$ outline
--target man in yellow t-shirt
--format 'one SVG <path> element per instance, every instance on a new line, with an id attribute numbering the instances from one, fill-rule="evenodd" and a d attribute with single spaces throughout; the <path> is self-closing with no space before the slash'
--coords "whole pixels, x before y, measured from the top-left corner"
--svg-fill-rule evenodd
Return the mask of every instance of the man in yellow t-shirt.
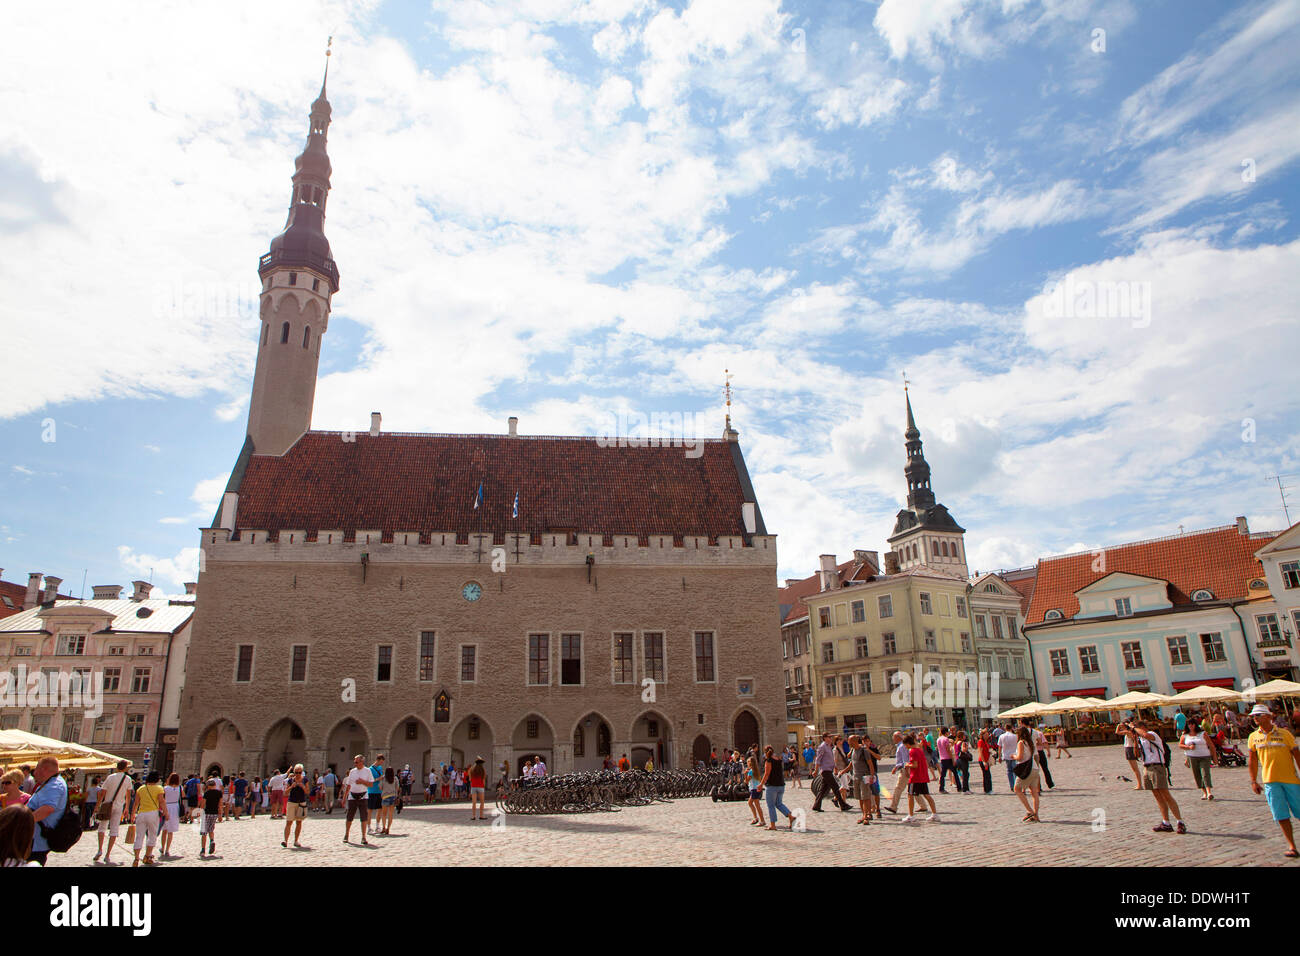
<path id="1" fill-rule="evenodd" d="M 1253 793 L 1265 793 L 1269 807 L 1288 844 L 1288 849 L 1284 856 L 1291 858 L 1300 857 L 1293 835 L 1292 817 L 1300 818 L 1300 776 L 1296 773 L 1300 764 L 1300 750 L 1291 732 L 1274 726 L 1268 705 L 1257 704 L 1250 713 L 1259 727 L 1248 736 L 1249 771 Z M 1262 767 L 1262 789 L 1256 777 Z"/>

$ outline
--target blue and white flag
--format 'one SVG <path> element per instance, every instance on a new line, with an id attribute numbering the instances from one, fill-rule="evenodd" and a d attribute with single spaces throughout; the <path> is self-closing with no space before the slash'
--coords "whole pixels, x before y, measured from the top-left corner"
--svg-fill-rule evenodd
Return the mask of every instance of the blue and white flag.
<path id="1" fill-rule="evenodd" d="M 514 500 L 512 512 L 512 518 L 517 518 L 519 509 L 519 493 L 517 490 Z"/>
<path id="2" fill-rule="evenodd" d="M 477 510 L 483 502 L 483 485 L 481 481 L 473 503 L 473 509 Z"/>

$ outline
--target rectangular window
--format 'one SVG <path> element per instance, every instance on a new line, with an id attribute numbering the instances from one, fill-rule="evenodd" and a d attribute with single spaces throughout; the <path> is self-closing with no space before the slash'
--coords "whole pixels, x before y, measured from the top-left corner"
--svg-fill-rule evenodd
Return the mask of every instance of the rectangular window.
<path id="1" fill-rule="evenodd" d="M 113 736 L 112 738 L 114 717 L 111 715 L 103 715 L 95 720 L 92 733 L 92 744 L 107 744 L 113 742 Z"/>
<path id="2" fill-rule="evenodd" d="M 1025 672 L 1024 661 L 1022 657 L 1017 656 L 1013 658 L 1014 668 L 1014 676 L 1019 679 L 1023 679 L 1025 676 Z"/>
<path id="3" fill-rule="evenodd" d="M 957 616 L 963 618 L 967 618 L 967 611 L 966 598 L 959 596 L 955 598 Z"/>
<path id="4" fill-rule="evenodd" d="M 549 672 L 549 634 L 529 634 L 528 639 L 528 678 L 527 683 L 531 685 L 549 685 L 550 681 Z"/>
<path id="5" fill-rule="evenodd" d="M 899 672 L 897 668 L 890 668 L 885 670 L 885 690 L 889 691 L 895 689 L 897 684 L 896 678 Z"/>
<path id="6" fill-rule="evenodd" d="M 819 627 L 826 628 L 830 627 L 832 622 L 830 607 L 820 607 L 818 611 Z"/>
<path id="7" fill-rule="evenodd" d="M 937 651 L 937 644 L 935 632 L 933 629 L 925 629 L 924 631 L 925 649 L 932 652 Z"/>
<path id="8" fill-rule="evenodd" d="M 138 648 L 137 652 L 139 656 L 152 656 L 154 652 L 153 646 L 143 646 Z"/>
<path id="9" fill-rule="evenodd" d="M 804 685 L 803 676 L 803 669 L 801 666 L 795 668 L 795 687 L 801 690 Z"/>
<path id="10" fill-rule="evenodd" d="M 115 645 L 109 647 L 109 656 L 125 656 L 125 646 Z"/>
<path id="11" fill-rule="evenodd" d="M 121 668 L 117 667 L 105 668 L 103 672 L 104 682 L 103 691 L 106 693 L 118 693 L 120 688 L 121 673 Z"/>
<path id="12" fill-rule="evenodd" d="M 1062 648 L 1058 650 L 1051 650 L 1049 653 L 1053 676 L 1068 676 L 1070 673 L 1068 657 L 1068 652 Z"/>
<path id="13" fill-rule="evenodd" d="M 630 632 L 618 632 L 613 635 L 613 684 L 628 684 L 633 682 L 633 673 L 634 635 Z"/>
<path id="14" fill-rule="evenodd" d="M 895 634 L 892 632 L 884 632 L 882 635 L 882 653 L 886 655 L 891 655 L 897 653 Z"/>
<path id="15" fill-rule="evenodd" d="M 85 642 L 86 636 L 83 634 L 61 634 L 58 643 L 56 654 L 61 655 L 84 655 Z"/>
<path id="16" fill-rule="evenodd" d="M 878 603 L 879 617 L 883 619 L 888 618 L 893 616 L 892 605 L 892 595 L 883 595 L 878 598 Z"/>
<path id="17" fill-rule="evenodd" d="M 390 682 L 392 679 L 393 645 L 378 645 L 376 676 L 376 682 Z"/>
<path id="18" fill-rule="evenodd" d="M 860 636 L 855 639 L 855 654 L 857 658 L 865 658 L 869 656 L 869 644 L 867 636 Z"/>
<path id="19" fill-rule="evenodd" d="M 144 724 L 145 718 L 143 714 L 132 714 L 127 716 L 125 730 L 125 742 L 130 743 L 141 743 L 143 739 Z"/>
<path id="20" fill-rule="evenodd" d="M 418 665 L 418 680 L 422 682 L 430 682 L 434 679 L 435 668 L 436 635 L 434 631 L 422 631 L 419 638 Z"/>
<path id="21" fill-rule="evenodd" d="M 786 638 L 782 638 L 782 656 L 783 660 L 788 659 L 788 642 Z"/>
<path id="22" fill-rule="evenodd" d="M 1187 665 L 1191 664 L 1187 637 L 1183 635 L 1166 637 L 1171 665 Z"/>
<path id="23" fill-rule="evenodd" d="M 788 693 L 791 688 L 791 675 L 789 669 L 785 669 L 784 671 L 785 687 Z"/>
<path id="24" fill-rule="evenodd" d="M 976 635 L 981 639 L 987 638 L 988 634 L 985 619 L 982 615 L 975 616 Z"/>
<path id="25" fill-rule="evenodd" d="M 696 682 L 713 682 L 715 678 L 714 653 L 714 636 L 712 632 L 702 631 L 694 633 L 695 644 Z"/>
<path id="26" fill-rule="evenodd" d="M 834 644 L 831 642 L 823 642 L 821 648 L 822 652 L 821 657 L 821 663 L 832 663 L 834 660 Z"/>
<path id="27" fill-rule="evenodd" d="M 997 656 L 999 676 L 1003 679 L 1009 679 L 1010 676 L 1008 656 L 1000 654 Z"/>
<path id="28" fill-rule="evenodd" d="M 968 654 L 972 653 L 972 646 L 971 637 L 969 632 L 960 632 L 960 638 L 962 653 Z"/>
<path id="29" fill-rule="evenodd" d="M 14 652 L 15 656 L 32 656 L 32 649 L 31 645 L 15 645 Z M 13 730 L 17 728 L 9 728 Z"/>
<path id="30" fill-rule="evenodd" d="M 50 737 L 51 721 L 52 715 L 48 714 L 33 714 L 31 717 L 30 729 L 31 733 L 44 737 Z"/>
<path id="31" fill-rule="evenodd" d="M 864 601 L 859 600 L 851 602 L 851 618 L 854 623 L 860 623 L 865 621 L 865 605 Z"/>
<path id="32" fill-rule="evenodd" d="M 1099 659 L 1096 646 L 1083 646 L 1078 649 L 1080 664 L 1080 670 L 1081 674 L 1091 674 L 1099 672 Z"/>
<path id="33" fill-rule="evenodd" d="M 852 674 L 846 674 L 841 676 L 840 680 L 841 696 L 849 697 L 853 696 L 854 690 L 854 679 Z"/>
<path id="34" fill-rule="evenodd" d="M 828 677 L 824 679 L 824 697 L 836 697 L 837 683 L 835 677 Z"/>
<path id="35" fill-rule="evenodd" d="M 1130 599 L 1126 597 L 1114 599 L 1114 603 L 1116 615 L 1120 617 L 1124 617 L 1131 616 L 1132 612 Z"/>
<path id="36" fill-rule="evenodd" d="M 61 733 L 61 739 L 67 742 L 75 743 L 79 743 L 82 721 L 81 716 L 72 715 L 64 717 Z"/>
<path id="37" fill-rule="evenodd" d="M 561 665 L 560 684 L 565 685 L 582 685 L 582 640 L 580 634 L 561 634 Z"/>
<path id="38" fill-rule="evenodd" d="M 644 632 L 643 637 L 643 648 L 644 676 L 660 682 L 665 681 L 664 636 L 662 632 Z"/>
<path id="39" fill-rule="evenodd" d="M 919 596 L 920 600 L 920 610 L 923 615 L 929 615 L 933 613 L 932 608 L 931 597 L 929 593 L 921 592 Z"/>
<path id="40" fill-rule="evenodd" d="M 796 633 L 793 638 L 793 655 L 797 657 L 803 653 L 803 647 L 800 634 Z"/>
<path id="41" fill-rule="evenodd" d="M 1007 619 L 1007 639 L 1014 639 L 1017 634 L 1016 616 L 1009 616 Z"/>
<path id="42" fill-rule="evenodd" d="M 1144 669 L 1144 662 L 1140 642 L 1133 641 L 1131 642 L 1122 642 L 1121 647 L 1126 670 Z"/>
<path id="43" fill-rule="evenodd" d="M 1222 662 L 1227 660 L 1221 634 L 1214 631 L 1214 633 L 1203 633 L 1199 635 L 1204 657 L 1207 663 Z"/>
<path id="44" fill-rule="evenodd" d="M 250 682 L 252 675 L 254 645 L 239 645 L 237 653 L 237 667 L 236 682 Z"/>
<path id="45" fill-rule="evenodd" d="M 133 672 L 132 689 L 132 693 L 137 694 L 149 693 L 152 672 L 150 668 L 135 668 Z"/>
<path id="46" fill-rule="evenodd" d="M 308 651 L 308 645 L 293 645 L 292 650 L 291 671 L 290 682 L 306 682 Z"/>
<path id="47" fill-rule="evenodd" d="M 1271 613 L 1256 616 L 1258 630 L 1260 637 L 1259 641 L 1261 644 L 1268 643 L 1281 642 L 1281 637 L 1277 614 Z"/>
<path id="48" fill-rule="evenodd" d="M 871 674 L 868 672 L 861 672 L 858 675 L 859 694 L 866 695 L 872 693 L 872 687 Z"/>
<path id="49" fill-rule="evenodd" d="M 1001 640 L 1003 637 L 1003 625 L 1002 618 L 993 615 L 992 619 L 994 639 Z"/>
<path id="50" fill-rule="evenodd" d="M 462 645 L 460 657 L 460 683 L 474 683 L 476 679 L 476 645 Z"/>
<path id="51" fill-rule="evenodd" d="M 1300 588 L 1300 561 L 1293 561 L 1280 564 L 1280 568 L 1284 588 L 1289 590 Z"/>

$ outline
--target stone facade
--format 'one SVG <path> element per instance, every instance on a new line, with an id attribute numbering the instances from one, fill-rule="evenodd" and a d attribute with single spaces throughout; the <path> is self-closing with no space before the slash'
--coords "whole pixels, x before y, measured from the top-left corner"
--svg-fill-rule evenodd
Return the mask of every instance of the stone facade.
<path id="1" fill-rule="evenodd" d="M 584 545 L 526 546 L 495 573 L 490 549 L 478 558 L 475 547 L 354 543 L 330 544 L 233 541 L 223 532 L 207 531 L 195 632 L 182 709 L 179 766 L 267 772 L 292 757 L 312 767 L 347 766 L 354 751 L 393 753 L 393 761 L 424 773 L 432 763 L 483 757 L 495 768 L 539 752 L 555 772 L 599 765 L 598 747 L 607 739 L 615 759 L 624 752 L 668 766 L 688 766 L 696 749 L 746 743 L 750 714 L 763 742 L 785 742 L 782 669 L 775 653 L 775 539 L 755 536 L 755 547 L 671 548 L 595 548 L 590 582 Z M 580 684 L 561 685 L 561 634 L 581 636 Z M 549 634 L 547 684 L 529 684 L 529 634 Z M 664 634 L 664 678 L 647 689 L 644 635 Z M 627 682 L 615 684 L 614 633 L 634 634 L 633 666 Z M 696 680 L 695 632 L 713 633 L 714 680 Z M 306 645 L 305 680 L 292 681 L 293 645 Z M 432 670 L 421 673 L 421 635 L 433 632 Z M 253 647 L 247 681 L 237 681 L 240 644 Z M 462 680 L 462 647 L 475 647 L 472 681 Z M 379 681 L 380 647 L 392 647 L 390 680 Z M 437 721 L 435 699 L 444 690 L 450 700 L 446 722 Z M 582 726 L 583 754 L 575 757 L 575 732 Z M 476 602 L 464 597 L 470 583 L 482 589 Z"/>

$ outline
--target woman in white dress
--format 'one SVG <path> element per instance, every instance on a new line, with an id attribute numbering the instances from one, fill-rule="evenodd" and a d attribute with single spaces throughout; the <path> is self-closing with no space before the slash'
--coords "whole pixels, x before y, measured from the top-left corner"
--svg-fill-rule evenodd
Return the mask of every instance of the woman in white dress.
<path id="1" fill-rule="evenodd" d="M 181 819 L 181 807 L 182 793 L 180 775 L 172 772 L 163 791 L 166 804 L 167 815 L 163 825 L 160 837 L 160 855 L 162 859 L 169 857 L 174 834 L 178 832 Z"/>

